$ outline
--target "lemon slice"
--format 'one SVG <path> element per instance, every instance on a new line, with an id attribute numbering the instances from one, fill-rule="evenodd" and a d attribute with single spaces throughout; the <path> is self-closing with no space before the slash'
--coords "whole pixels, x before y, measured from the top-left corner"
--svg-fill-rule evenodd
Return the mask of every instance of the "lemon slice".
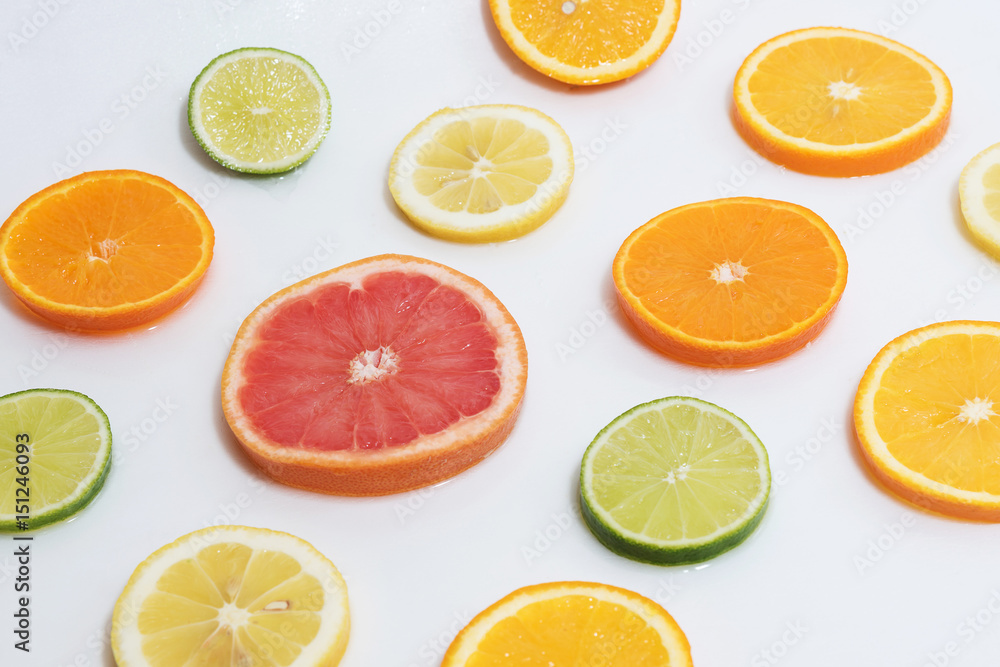
<path id="1" fill-rule="evenodd" d="M 677 564 L 703 561 L 729 550 L 747 538 L 763 518 L 771 485 L 767 453 L 759 439 L 741 419 L 718 406 L 690 397 L 668 397 L 634 407 L 605 426 L 585 452 L 581 469 L 581 494 L 584 519 L 597 538 L 613 552 L 637 560 L 660 564 Z"/>
<path id="2" fill-rule="evenodd" d="M 103 486 L 110 468 L 112 439 L 108 417 L 95 402 L 81 393 L 56 389 L 32 389 L 0 397 L 0 498 L 0 532 L 16 532 L 34 529 L 70 517 L 91 502 Z"/>
<path id="3" fill-rule="evenodd" d="M 1000 258 L 1000 144 L 995 144 L 976 155 L 963 169 L 960 180 L 959 191 L 962 214 L 971 233 L 993 256 Z"/>
<path id="4" fill-rule="evenodd" d="M 224 525 L 193 532 L 156 551 L 137 567 L 116 604 L 112 621 L 112 647 L 118 667 L 325 667 L 338 664 L 346 649 L 350 625 L 346 584 L 335 566 L 312 546 L 293 535 L 257 528 Z"/>
<path id="5" fill-rule="evenodd" d="M 314 68 L 300 56 L 270 48 L 244 48 L 220 55 L 204 68 L 193 83 L 189 94 L 188 119 L 193 135 L 205 151 L 220 164 L 236 171 L 259 174 L 284 172 L 301 164 L 316 151 L 329 128 L 331 117 L 329 92 Z"/>
<path id="6" fill-rule="evenodd" d="M 438 237 L 464 242 L 488 242 L 512 239 L 533 230 L 550 218 L 566 199 L 573 176 L 573 148 L 567 135 L 555 121 L 535 109 L 511 105 L 484 105 L 457 109 L 445 108 L 431 115 L 410 132 L 397 147 L 391 162 L 388 184 L 396 203 L 415 225 Z"/>

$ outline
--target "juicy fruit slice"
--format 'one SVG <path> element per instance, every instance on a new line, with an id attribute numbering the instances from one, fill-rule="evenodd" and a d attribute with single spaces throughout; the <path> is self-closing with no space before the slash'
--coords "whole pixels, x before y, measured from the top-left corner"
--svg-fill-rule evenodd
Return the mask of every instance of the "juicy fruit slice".
<path id="1" fill-rule="evenodd" d="M 4 473 L 0 478 L 0 531 L 11 532 L 35 529 L 70 517 L 91 502 L 101 489 L 110 469 L 112 437 L 107 416 L 93 400 L 77 392 L 55 389 L 32 389 L 0 397 L 0 470 Z"/>
<path id="2" fill-rule="evenodd" d="M 811 210 L 788 202 L 751 198 L 731 198 L 691 204 L 661 214 L 632 233 L 621 246 L 613 264 L 613 277 L 621 308 L 643 338 L 658 350 L 686 362 L 714 366 L 743 366 L 775 360 L 802 347 L 822 330 L 842 295 L 847 279 L 847 257 L 833 230 Z"/>
<path id="3" fill-rule="evenodd" d="M 941 141 L 948 127 L 952 100 L 951 86 L 944 72 L 927 58 L 909 48 L 885 37 L 855 30 L 823 27 L 792 31 L 765 42 L 750 54 L 737 72 L 734 88 L 736 126 L 746 141 L 764 157 L 800 172 L 828 176 L 854 176 L 891 171 L 920 157 Z"/>
<path id="4" fill-rule="evenodd" d="M 441 481 L 477 463 L 501 444 L 514 426 L 527 380 L 527 352 L 518 326 L 499 300 L 480 283 L 452 269 L 424 259 L 398 255 L 383 255 L 355 262 L 309 278 L 270 297 L 245 320 L 236 337 L 223 373 L 222 398 L 226 420 L 251 459 L 274 479 L 293 486 L 340 495 L 378 495 L 405 491 Z"/>
<path id="5" fill-rule="evenodd" d="M 205 67 L 192 84 L 189 96 L 188 115 L 189 125 L 198 143 L 217 162 L 235 171 L 262 174 L 288 171 L 306 161 L 318 148 L 330 127 L 331 111 L 329 92 L 314 68 L 300 56 L 272 48 L 245 48 L 222 54 Z"/>
<path id="6" fill-rule="evenodd" d="M 213 228 L 199 205 L 188 195 L 161 177 L 133 170 L 114 170 L 85 173 L 59 182 L 33 195 L 15 210 L 0 229 L 0 275 L 18 298 L 36 314 L 65 327 L 81 330 L 119 330 L 147 323 L 175 309 L 195 291 L 211 261 L 214 241 Z"/>
<path id="7" fill-rule="evenodd" d="M 995 144 L 975 156 L 963 169 L 960 180 L 959 190 L 962 214 L 968 228 L 978 242 L 995 257 L 1000 259 L 1000 144 Z"/>
<path id="8" fill-rule="evenodd" d="M 673 618 L 655 602 L 628 590 L 598 583 L 573 581 L 546 583 L 518 589 L 477 615 L 455 638 L 444 656 L 441 667 L 505 667 L 511 665 L 554 665 L 561 666 L 598 664 L 609 667 L 688 667 L 692 665 L 688 640 Z"/>
<path id="9" fill-rule="evenodd" d="M 762 520 L 769 494 L 770 474 L 766 449 L 750 428 L 737 416 L 711 403 L 688 397 L 668 397 L 637 406 L 618 417 L 600 432 L 584 454 L 581 470 L 581 497 L 584 518 L 594 535 L 613 552 L 637 560 L 660 564 L 677 564 L 703 561 L 716 556 L 744 541 Z"/>
<path id="10" fill-rule="evenodd" d="M 492 16 L 504 40 L 519 58 L 534 69 L 554 79 L 572 84 L 588 85 L 612 82 L 632 76 L 652 64 L 664 51 L 674 35 L 680 14 L 680 0 L 489 0 Z"/>
<path id="11" fill-rule="evenodd" d="M 241 526 L 223 526 L 204 529 L 187 535 L 156 551 L 136 568 L 114 608 L 111 639 L 115 659 L 118 667 L 273 667 L 325 667 L 339 664 L 348 643 L 350 620 L 346 584 L 334 564 L 304 540 L 285 533 Z"/>
<path id="12" fill-rule="evenodd" d="M 550 218 L 567 197 L 574 170 L 573 148 L 567 135 L 555 121 L 535 109 L 510 105 L 483 105 L 458 109 L 443 109 L 431 115 L 412 130 L 396 149 L 390 167 L 389 188 L 398 206 L 416 226 L 436 236 L 456 241 L 479 242 L 507 240 L 520 236 L 536 228 Z"/>
<path id="13" fill-rule="evenodd" d="M 882 348 L 865 371 L 854 403 L 854 424 L 863 455 L 876 477 L 897 495 L 914 504 L 955 517 L 1000 522 L 1000 416 L 995 408 L 1000 400 L 1000 380 L 996 360 L 1000 358 L 1000 322 L 953 321 L 934 324 L 905 333 Z"/>

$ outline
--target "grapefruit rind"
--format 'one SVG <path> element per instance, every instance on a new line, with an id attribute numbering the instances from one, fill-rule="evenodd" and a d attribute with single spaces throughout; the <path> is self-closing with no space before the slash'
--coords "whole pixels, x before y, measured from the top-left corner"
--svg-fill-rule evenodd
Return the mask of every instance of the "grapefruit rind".
<path id="1" fill-rule="evenodd" d="M 914 505 L 946 516 L 992 522 L 1000 522 L 1000 495 L 959 489 L 931 479 L 905 466 L 890 453 L 875 424 L 874 402 L 883 376 L 898 355 L 932 338 L 953 334 L 986 335 L 1000 338 L 1000 323 L 979 321 L 951 321 L 933 324 L 902 334 L 884 346 L 868 366 L 859 385 L 854 404 L 854 425 L 860 451 L 870 470 L 878 481 L 898 497 Z"/>
<path id="2" fill-rule="evenodd" d="M 291 486 L 335 495 L 356 496 L 384 495 L 408 491 L 443 481 L 475 465 L 502 444 L 513 428 L 519 412 L 527 377 L 527 352 L 519 326 L 500 301 L 481 283 L 441 264 L 415 257 L 399 255 L 383 255 L 350 263 L 299 282 L 274 294 L 254 310 L 239 329 L 223 371 L 222 400 L 224 414 L 233 432 L 253 462 L 275 480 Z M 327 282 L 344 282 L 358 288 L 366 276 L 381 271 L 409 270 L 420 272 L 466 293 L 480 309 L 497 339 L 497 355 L 500 390 L 485 410 L 471 417 L 467 417 L 438 433 L 423 436 L 406 445 L 380 450 L 376 456 L 370 451 L 333 451 L 317 452 L 280 446 L 258 433 L 239 406 L 239 371 L 253 346 L 256 333 L 271 312 L 283 303 Z"/>
<path id="3" fill-rule="evenodd" d="M 792 203 L 748 197 L 739 197 L 689 204 L 673 209 L 657 216 L 632 232 L 619 249 L 613 264 L 613 278 L 617 300 L 626 317 L 643 339 L 660 352 L 690 364 L 712 367 L 740 367 L 773 361 L 785 357 L 802 348 L 822 331 L 832 316 L 846 286 L 847 276 L 847 256 L 833 229 L 813 211 Z M 764 204 L 796 212 L 821 231 L 838 260 L 837 279 L 824 303 L 809 317 L 788 330 L 750 341 L 718 341 L 693 336 L 657 318 L 627 286 L 625 268 L 630 248 L 648 230 L 654 228 L 660 220 L 689 208 L 715 204 L 721 202 L 733 203 Z"/>
<path id="4" fill-rule="evenodd" d="M 752 148 L 770 161 L 802 173 L 834 177 L 847 177 L 884 173 L 901 167 L 924 155 L 940 142 L 948 130 L 952 100 L 952 90 L 949 80 L 942 70 L 925 56 L 898 42 L 872 33 L 837 27 L 818 27 L 797 30 L 779 35 L 759 45 L 744 61 L 737 73 L 734 84 L 734 118 L 737 131 Z M 821 39 L 846 36 L 873 42 L 905 55 L 926 68 L 939 95 L 929 113 L 915 124 L 891 137 L 877 141 L 843 146 L 834 146 L 790 135 L 770 123 L 754 106 L 748 84 L 761 62 L 772 52 L 791 43 L 810 38 Z"/>
<path id="5" fill-rule="evenodd" d="M 618 605 L 644 620 L 657 635 L 671 658 L 670 667 L 692 667 L 690 645 L 685 634 L 670 614 L 657 603 L 630 590 L 604 584 L 581 581 L 567 581 L 530 585 L 514 591 L 477 614 L 456 636 L 443 657 L 441 667 L 464 667 L 475 652 L 483 638 L 500 622 L 517 614 L 518 610 L 537 602 L 572 596 L 583 596 Z"/>
<path id="6" fill-rule="evenodd" d="M 159 319 L 177 308 L 192 295 L 200 283 L 212 260 L 214 241 L 214 230 L 203 210 L 195 200 L 172 183 L 158 176 L 135 170 L 106 170 L 83 173 L 56 183 L 34 194 L 17 207 L 0 229 L 0 275 L 20 301 L 29 309 L 41 317 L 70 330 L 89 332 L 117 331 L 131 328 Z M 19 279 L 11 267 L 6 252 L 8 241 L 23 217 L 41 201 L 50 197 L 65 196 L 81 183 L 97 178 L 134 178 L 167 190 L 191 213 L 203 236 L 201 258 L 187 275 L 179 279 L 168 289 L 144 300 L 112 306 L 82 306 L 54 301 L 38 293 Z"/>

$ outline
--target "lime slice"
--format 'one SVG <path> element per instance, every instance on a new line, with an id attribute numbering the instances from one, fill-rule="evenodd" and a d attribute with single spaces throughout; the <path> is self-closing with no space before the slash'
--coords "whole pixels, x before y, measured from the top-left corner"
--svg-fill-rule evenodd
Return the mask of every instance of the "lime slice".
<path id="1" fill-rule="evenodd" d="M 754 530 L 763 516 L 770 488 L 770 475 L 767 453 L 759 439 L 744 422 L 730 412 L 710 403 L 689 397 L 669 397 L 639 405 L 619 416 L 600 432 L 584 454 L 581 470 L 581 491 L 583 515 L 592 532 L 606 546 L 623 557 L 659 564 L 680 564 L 704 561 L 738 545 Z"/>
<path id="2" fill-rule="evenodd" d="M 35 529 L 70 517 L 89 503 L 101 489 L 110 469 L 111 433 L 108 418 L 98 405 L 85 395 L 73 391 L 54 389 L 32 389 L 0 397 L 0 531 L 11 532 Z"/>
<path id="3" fill-rule="evenodd" d="M 191 87 L 188 106 L 188 121 L 193 134 L 204 150 L 219 163 L 236 171 L 261 174 L 285 172 L 301 164 L 317 150 L 330 126 L 331 113 L 329 92 L 314 68 L 300 56 L 270 48 L 244 48 L 220 55 L 201 71 Z"/>

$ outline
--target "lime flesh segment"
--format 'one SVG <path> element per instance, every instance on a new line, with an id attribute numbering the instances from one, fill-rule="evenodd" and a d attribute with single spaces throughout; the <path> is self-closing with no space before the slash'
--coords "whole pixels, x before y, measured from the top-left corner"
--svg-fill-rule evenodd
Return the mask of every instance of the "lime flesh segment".
<path id="1" fill-rule="evenodd" d="M 102 487 L 110 467 L 111 433 L 107 416 L 89 397 L 73 391 L 53 389 L 33 389 L 0 397 L 0 532 L 17 532 L 35 529 L 69 517 L 87 505 Z"/>
<path id="2" fill-rule="evenodd" d="M 299 56 L 275 49 L 247 48 L 223 54 L 211 62 L 194 81 L 189 96 L 188 119 L 192 132 L 204 150 L 219 163 L 234 170 L 249 173 L 276 173 L 289 170 L 302 163 L 316 151 L 329 128 L 331 117 L 329 91 L 312 66 Z"/>
<path id="3" fill-rule="evenodd" d="M 581 470 L 581 504 L 586 522 L 597 538 L 615 553 L 641 561 L 663 564 L 700 563 L 741 543 L 761 521 L 769 494 L 770 478 L 767 453 L 759 439 L 742 420 L 722 408 L 694 398 L 670 397 L 637 406 L 620 416 L 600 432 L 584 454 Z"/>

